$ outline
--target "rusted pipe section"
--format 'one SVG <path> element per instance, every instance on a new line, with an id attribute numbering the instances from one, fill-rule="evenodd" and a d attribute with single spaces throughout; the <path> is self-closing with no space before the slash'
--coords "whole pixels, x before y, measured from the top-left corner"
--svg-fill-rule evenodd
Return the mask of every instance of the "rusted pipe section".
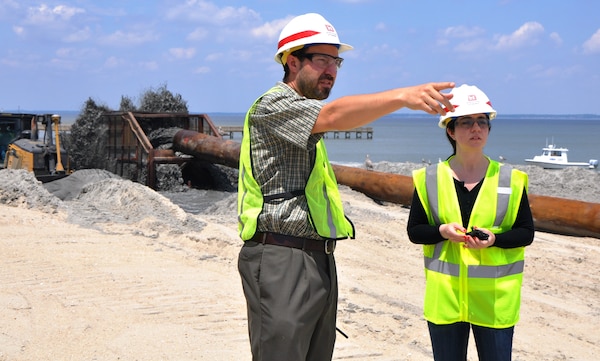
<path id="1" fill-rule="evenodd" d="M 337 165 L 332 165 L 336 177 L 339 184 L 345 185 L 370 197 L 379 200 L 406 205 L 410 205 L 414 189 L 411 177 L 402 175 L 381 172 L 352 167 Z"/>
<path id="2" fill-rule="evenodd" d="M 537 230 L 567 235 L 600 238 L 600 204 L 529 194 L 529 199 L 535 226 Z M 405 205 L 411 205 L 414 188 L 412 178 L 408 176 L 393 174 L 333 164 L 333 169 L 339 184 L 345 185 L 374 199 Z M 175 135 L 173 143 L 174 149 L 183 153 L 188 154 L 200 159 L 234 168 L 238 167 L 240 147 L 240 143 L 229 140 L 223 140 L 216 137 L 192 131 L 182 130 Z"/>
<path id="3" fill-rule="evenodd" d="M 552 197 L 529 194 L 528 195 L 536 229 L 554 233 L 579 236 L 600 238 L 600 204 Z"/>
<path id="4" fill-rule="evenodd" d="M 240 148 L 240 143 L 229 140 L 224 140 L 217 137 L 188 130 L 181 130 L 174 135 L 173 142 L 173 150 L 181 152 L 193 156 L 198 159 L 227 166 L 234 168 L 238 167 Z"/>

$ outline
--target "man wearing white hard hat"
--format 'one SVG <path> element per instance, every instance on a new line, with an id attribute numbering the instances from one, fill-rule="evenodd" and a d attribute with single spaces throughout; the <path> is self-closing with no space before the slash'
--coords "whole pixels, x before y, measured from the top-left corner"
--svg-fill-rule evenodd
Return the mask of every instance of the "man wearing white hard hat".
<path id="1" fill-rule="evenodd" d="M 407 226 L 409 238 L 412 242 L 423 245 L 426 280 L 424 315 L 427 320 L 435 361 L 467 360 L 468 337 L 472 329 L 480 361 L 511 361 L 514 327 L 519 318 L 521 286 L 524 267 L 524 249 L 534 241 L 534 225 L 527 195 L 528 178 L 526 173 L 495 161 L 486 156 L 483 151 L 491 129 L 491 122 L 497 115 L 487 95 L 475 86 L 463 85 L 452 90 L 454 113 L 441 116 L 439 122 L 452 146 L 454 153 L 445 161 L 413 172 L 415 188 Z"/>
<path id="2" fill-rule="evenodd" d="M 238 266 L 247 303 L 250 343 L 254 361 L 319 361 L 331 359 L 336 336 L 336 319 L 338 292 L 334 252 L 337 241 L 355 237 L 354 226 L 345 215 L 335 179 L 322 138 L 326 131 L 350 129 L 364 125 L 401 108 L 425 111 L 430 114 L 446 115 L 445 107 L 450 108 L 450 95 L 440 92 L 455 85 L 450 82 L 432 83 L 369 94 L 342 97 L 326 104 L 322 101 L 329 97 L 343 60 L 339 55 L 353 48 L 340 41 L 335 28 L 321 14 L 309 13 L 294 18 L 281 30 L 275 60 L 283 66 L 283 80 L 259 97 L 246 114 L 240 154 L 240 167 L 238 187 L 238 219 L 240 236 L 244 243 L 239 255 Z"/>

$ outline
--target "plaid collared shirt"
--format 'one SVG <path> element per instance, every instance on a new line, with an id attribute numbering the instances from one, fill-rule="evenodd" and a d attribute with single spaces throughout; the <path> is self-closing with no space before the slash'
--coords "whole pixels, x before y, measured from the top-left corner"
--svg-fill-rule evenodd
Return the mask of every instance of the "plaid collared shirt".
<path id="1" fill-rule="evenodd" d="M 314 164 L 316 143 L 321 139 L 322 134 L 310 134 L 324 102 L 306 98 L 298 94 L 290 87 L 281 81 L 276 84 L 282 90 L 266 94 L 257 105 L 254 112 L 250 117 L 251 153 L 253 174 L 264 196 L 304 189 Z M 287 200 L 279 199 L 264 204 L 263 210 L 258 219 L 258 232 L 271 232 L 312 239 L 322 239 L 309 223 L 308 206 L 304 195 Z"/>

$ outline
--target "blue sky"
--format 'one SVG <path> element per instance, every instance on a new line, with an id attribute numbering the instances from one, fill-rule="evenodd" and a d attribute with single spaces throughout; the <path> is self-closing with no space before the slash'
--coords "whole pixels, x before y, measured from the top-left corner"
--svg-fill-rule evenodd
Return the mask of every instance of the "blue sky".
<path id="1" fill-rule="evenodd" d="M 319 12 L 334 25 L 342 41 L 353 45 L 355 49 L 342 54 L 345 60 L 330 99 L 352 94 L 373 92 L 434 81 L 451 81 L 477 85 L 487 93 L 499 114 L 600 114 L 600 0 L 493 0 L 489 1 L 357 0 L 286 1 L 122 0 L 64 0 L 58 1 L 0 0 L 0 110 L 79 110 L 88 98 L 117 110 L 122 94 L 137 100 L 145 90 L 166 85 L 171 92 L 183 95 L 191 112 L 245 112 L 258 95 L 282 78 L 281 66 L 273 60 L 280 29 L 294 16 L 309 12 Z"/>

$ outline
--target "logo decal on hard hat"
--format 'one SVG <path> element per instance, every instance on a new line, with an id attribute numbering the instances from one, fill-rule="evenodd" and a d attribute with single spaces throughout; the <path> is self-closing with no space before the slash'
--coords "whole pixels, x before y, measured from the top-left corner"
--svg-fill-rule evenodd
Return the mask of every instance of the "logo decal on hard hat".
<path id="1" fill-rule="evenodd" d="M 468 101 L 476 101 L 477 99 L 476 95 L 469 95 L 468 97 Z"/>
<path id="2" fill-rule="evenodd" d="M 330 32 L 334 32 L 335 34 L 335 29 L 333 28 L 334 27 L 328 24 L 324 25 L 326 26 L 326 29 Z"/>

